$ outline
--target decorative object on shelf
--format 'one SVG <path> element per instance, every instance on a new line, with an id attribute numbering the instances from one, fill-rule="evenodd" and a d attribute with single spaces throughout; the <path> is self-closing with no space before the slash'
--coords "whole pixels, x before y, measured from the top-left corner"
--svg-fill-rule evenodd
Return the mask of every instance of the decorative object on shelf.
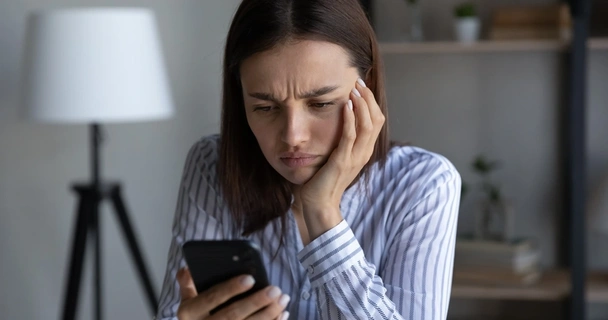
<path id="1" fill-rule="evenodd" d="M 420 42 L 424 41 L 423 27 L 422 22 L 422 18 L 420 4 L 420 0 L 406 0 L 407 8 L 408 31 L 407 29 L 408 37 L 408 41 L 415 42 Z"/>
<path id="2" fill-rule="evenodd" d="M 572 24 L 568 5 L 565 3 L 552 5 L 536 5 L 510 6 L 497 9 L 493 16 L 492 22 L 489 33 L 489 38 L 493 40 L 551 39 L 570 40 Z"/>
<path id="3" fill-rule="evenodd" d="M 513 233 L 514 215 L 512 206 L 508 200 L 504 198 L 498 185 L 492 182 L 490 178 L 491 173 L 499 167 L 498 161 L 491 161 L 480 155 L 475 158 L 472 167 L 475 173 L 479 175 L 481 179 L 481 188 L 485 196 L 479 204 L 478 210 L 476 210 L 475 227 L 475 237 L 479 240 L 510 241 L 513 237 Z"/>
<path id="4" fill-rule="evenodd" d="M 454 9 L 455 23 L 455 34 L 458 41 L 465 43 L 470 43 L 475 42 L 479 39 L 481 24 L 480 20 L 477 14 L 477 9 L 475 3 L 470 2 L 458 4 Z"/>
<path id="5" fill-rule="evenodd" d="M 23 112 L 25 117 L 40 122 L 90 125 L 90 146 L 91 174 L 90 181 L 71 185 L 79 199 L 73 233 L 70 263 L 67 278 L 62 316 L 66 320 L 75 319 L 86 253 L 87 249 L 92 249 L 94 285 L 93 290 L 95 319 L 103 319 L 103 286 L 102 235 L 100 225 L 102 203 L 112 204 L 132 258 L 151 313 L 155 314 L 158 302 L 154 287 L 123 198 L 120 183 L 105 181 L 101 174 L 102 123 L 130 122 L 168 119 L 173 113 L 173 106 L 154 12 L 145 8 L 92 8 L 81 7 L 43 10 L 34 12 L 28 17 L 24 52 L 23 97 Z M 48 213 L 44 208 L 40 213 Z"/>

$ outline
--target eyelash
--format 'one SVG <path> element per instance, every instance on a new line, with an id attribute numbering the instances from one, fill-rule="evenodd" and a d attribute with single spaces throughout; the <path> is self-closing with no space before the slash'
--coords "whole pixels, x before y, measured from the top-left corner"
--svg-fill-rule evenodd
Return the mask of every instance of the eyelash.
<path id="1" fill-rule="evenodd" d="M 323 109 L 327 107 L 328 106 L 334 105 L 334 102 L 321 102 L 319 103 L 312 103 L 311 106 L 318 109 Z M 271 111 L 271 110 L 276 107 L 270 106 L 263 106 L 258 107 L 256 107 L 255 106 L 254 111 L 268 112 Z"/>

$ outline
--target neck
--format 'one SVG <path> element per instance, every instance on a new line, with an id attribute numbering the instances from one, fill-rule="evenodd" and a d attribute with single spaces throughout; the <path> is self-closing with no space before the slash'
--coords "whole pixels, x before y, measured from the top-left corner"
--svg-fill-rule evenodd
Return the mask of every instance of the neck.
<path id="1" fill-rule="evenodd" d="M 300 193 L 301 195 L 301 186 L 297 185 L 294 185 L 292 189 L 294 200 L 292 204 L 291 203 L 291 208 L 295 216 L 296 215 L 301 216 L 303 212 L 303 210 Z"/>

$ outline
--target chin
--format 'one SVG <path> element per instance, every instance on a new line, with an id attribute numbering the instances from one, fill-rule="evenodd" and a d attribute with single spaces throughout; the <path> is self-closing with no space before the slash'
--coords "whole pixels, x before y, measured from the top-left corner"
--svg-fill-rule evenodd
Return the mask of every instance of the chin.
<path id="1" fill-rule="evenodd" d="M 291 183 L 295 185 L 302 185 L 306 183 L 313 177 L 316 172 L 316 170 L 297 170 L 299 171 L 283 172 L 279 172 L 283 178 L 284 178 Z"/>

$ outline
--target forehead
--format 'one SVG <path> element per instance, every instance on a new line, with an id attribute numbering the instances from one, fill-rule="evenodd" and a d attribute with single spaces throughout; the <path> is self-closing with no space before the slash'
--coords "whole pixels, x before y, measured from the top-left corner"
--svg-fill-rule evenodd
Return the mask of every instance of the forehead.
<path id="1" fill-rule="evenodd" d="M 338 82 L 344 80 L 346 74 L 351 74 L 353 69 L 348 53 L 340 46 L 329 42 L 313 40 L 304 40 L 280 45 L 269 50 L 254 55 L 243 61 L 240 71 L 243 85 L 254 85 L 261 82 L 291 83 L 301 81 L 305 82 L 312 81 L 316 82 L 321 80 Z"/>

